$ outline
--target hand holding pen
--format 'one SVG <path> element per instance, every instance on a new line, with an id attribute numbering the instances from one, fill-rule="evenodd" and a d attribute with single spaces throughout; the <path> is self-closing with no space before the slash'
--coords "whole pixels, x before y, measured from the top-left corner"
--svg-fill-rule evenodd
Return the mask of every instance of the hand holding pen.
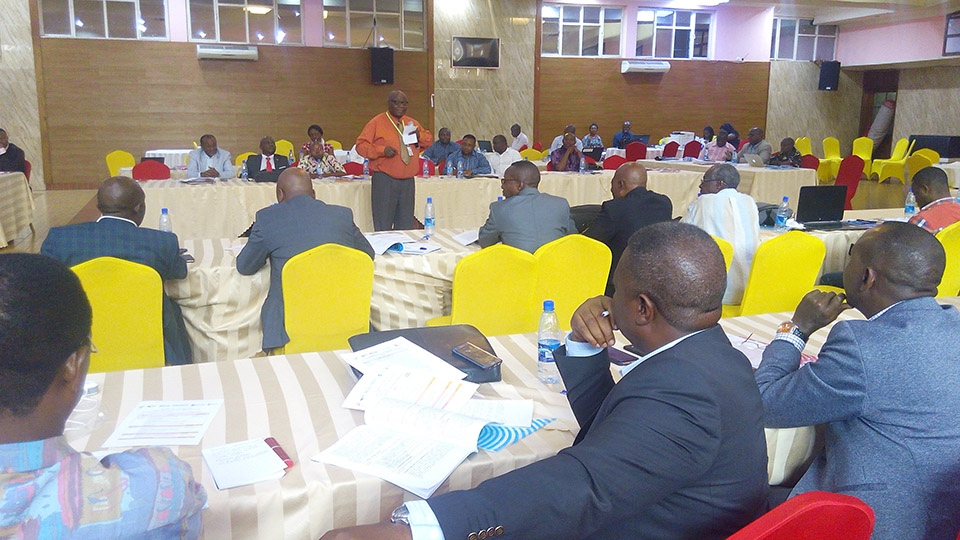
<path id="1" fill-rule="evenodd" d="M 571 320 L 572 331 L 569 338 L 575 341 L 587 342 L 596 347 L 602 347 L 613 346 L 616 342 L 614 331 L 618 329 L 612 315 L 612 299 L 605 296 L 598 296 L 587 300 L 576 310 Z"/>

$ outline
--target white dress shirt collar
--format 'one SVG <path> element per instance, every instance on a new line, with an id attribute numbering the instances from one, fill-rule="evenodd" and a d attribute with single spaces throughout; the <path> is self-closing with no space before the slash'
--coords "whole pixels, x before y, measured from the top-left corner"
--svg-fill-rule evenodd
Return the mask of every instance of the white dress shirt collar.
<path id="1" fill-rule="evenodd" d="M 138 227 L 136 223 L 131 220 L 117 216 L 102 215 L 97 219 L 98 224 L 101 220 L 110 219 L 122 221 L 126 222 Z"/>

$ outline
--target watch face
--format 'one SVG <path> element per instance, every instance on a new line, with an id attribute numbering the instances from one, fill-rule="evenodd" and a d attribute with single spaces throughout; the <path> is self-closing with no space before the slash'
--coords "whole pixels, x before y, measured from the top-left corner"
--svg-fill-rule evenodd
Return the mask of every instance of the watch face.
<path id="1" fill-rule="evenodd" d="M 781 323 L 778 329 L 779 334 L 780 333 L 784 333 L 789 332 L 793 329 L 795 325 L 791 322 L 784 322 L 782 323 Z"/>

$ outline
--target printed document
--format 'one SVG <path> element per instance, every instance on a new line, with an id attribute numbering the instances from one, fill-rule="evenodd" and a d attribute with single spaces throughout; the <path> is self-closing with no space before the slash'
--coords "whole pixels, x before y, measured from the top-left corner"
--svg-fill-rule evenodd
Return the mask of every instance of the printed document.
<path id="1" fill-rule="evenodd" d="M 223 399 L 208 400 L 166 401 L 142 401 L 128 414 L 103 445 L 103 448 L 128 447 L 157 445 L 162 446 L 198 445 L 209 425 L 222 406 Z"/>

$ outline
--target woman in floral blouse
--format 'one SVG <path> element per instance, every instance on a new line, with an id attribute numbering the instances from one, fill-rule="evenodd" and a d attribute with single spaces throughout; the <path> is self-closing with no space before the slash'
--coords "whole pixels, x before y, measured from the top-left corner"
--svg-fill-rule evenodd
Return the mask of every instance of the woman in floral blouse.
<path id="1" fill-rule="evenodd" d="M 594 123 L 589 126 L 589 134 L 582 139 L 583 148 L 603 148 L 603 143 L 601 138 L 598 134 L 598 124 Z"/>

